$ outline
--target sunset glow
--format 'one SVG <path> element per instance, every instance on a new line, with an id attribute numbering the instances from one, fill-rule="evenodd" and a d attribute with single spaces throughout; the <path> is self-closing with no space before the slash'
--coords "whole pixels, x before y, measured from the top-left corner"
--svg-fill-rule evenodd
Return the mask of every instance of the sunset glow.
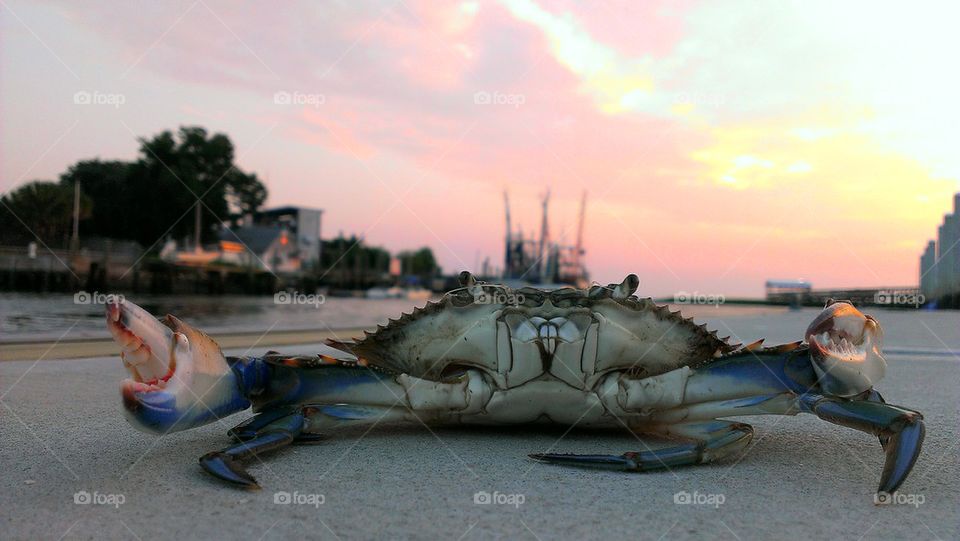
<path id="1" fill-rule="evenodd" d="M 236 143 L 238 164 L 266 179 L 270 205 L 296 204 L 324 209 L 324 237 L 354 233 L 392 250 L 431 245 L 446 273 L 503 259 L 503 189 L 509 189 L 516 223 L 528 232 L 539 226 L 539 192 L 552 188 L 551 233 L 572 243 L 580 194 L 590 191 L 584 240 L 591 277 L 606 284 L 635 271 L 643 294 L 670 295 L 679 290 L 759 297 L 766 278 L 807 279 L 819 287 L 917 284 L 919 255 L 960 187 L 960 158 L 955 137 L 960 123 L 960 76 L 954 66 L 960 43 L 957 3 L 835 2 L 683 1 L 582 3 L 505 0 L 501 2 L 304 3 L 297 9 L 254 3 L 242 11 L 220 1 L 116 4 L 8 1 L 0 10 L 2 122 L 0 126 L 0 191 L 34 179 L 51 179 L 80 159 L 132 159 L 139 137 L 194 124 L 228 134 Z M 121 105 L 76 105 L 75 92 L 121 94 Z M 290 96 L 290 103 L 278 103 L 277 92 Z"/>

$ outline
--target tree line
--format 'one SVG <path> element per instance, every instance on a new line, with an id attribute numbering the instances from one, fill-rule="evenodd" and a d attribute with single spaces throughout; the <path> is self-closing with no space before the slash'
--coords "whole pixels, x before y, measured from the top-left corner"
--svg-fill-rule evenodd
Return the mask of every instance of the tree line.
<path id="1" fill-rule="evenodd" d="M 201 211 L 201 243 L 216 242 L 222 226 L 257 212 L 267 198 L 267 189 L 255 173 L 244 172 L 234 163 L 235 148 L 228 136 L 220 133 L 209 134 L 203 127 L 190 126 L 139 139 L 139 150 L 135 161 L 82 160 L 68 167 L 58 180 L 33 180 L 0 197 L 0 245 L 19 246 L 38 240 L 50 248 L 69 248 L 72 235 L 76 184 L 80 185 L 79 210 L 80 241 L 94 237 L 133 241 L 145 249 L 156 252 L 167 238 L 191 241 L 195 233 L 195 208 L 199 204 Z M 322 242 L 319 274 L 327 284 L 345 287 L 365 287 L 382 283 L 389 272 L 391 254 L 383 248 L 367 246 L 355 236 L 341 236 Z M 401 275 L 426 283 L 441 272 L 429 247 L 400 252 Z"/>
<path id="2" fill-rule="evenodd" d="M 365 245 L 362 239 L 353 235 L 346 237 L 341 233 L 338 237 L 322 242 L 320 269 L 323 284 L 343 288 L 361 288 L 385 284 L 384 279 L 390 271 L 391 254 L 385 248 Z M 429 286 L 431 279 L 440 275 L 441 271 L 429 246 L 415 250 L 399 252 L 396 256 L 400 263 L 400 273 L 404 280 L 413 280 L 421 285 Z"/>
<path id="3" fill-rule="evenodd" d="M 71 165 L 56 181 L 36 179 L 0 197 L 0 244 L 19 245 L 38 239 L 52 248 L 68 248 L 72 232 L 76 182 L 80 184 L 79 212 L 81 239 L 92 236 L 135 241 L 145 248 L 158 247 L 165 238 L 192 238 L 195 230 L 195 208 L 199 203 L 201 210 L 201 242 L 215 241 L 221 225 L 243 215 L 256 212 L 266 199 L 268 190 L 255 174 L 244 172 L 234 163 L 235 149 L 229 138 L 221 133 L 208 134 L 205 128 L 192 126 L 180 128 L 176 133 L 165 131 L 150 138 L 140 138 L 138 156 L 134 162 L 120 161 L 83 160 Z"/>

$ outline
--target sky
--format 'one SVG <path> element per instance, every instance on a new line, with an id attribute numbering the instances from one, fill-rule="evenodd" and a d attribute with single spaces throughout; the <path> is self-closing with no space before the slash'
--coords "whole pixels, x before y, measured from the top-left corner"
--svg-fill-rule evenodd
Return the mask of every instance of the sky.
<path id="1" fill-rule="evenodd" d="M 633 272 L 641 277 L 640 294 L 694 293 L 760 297 L 766 279 L 806 279 L 816 287 L 903 286 L 918 282 L 918 258 L 960 188 L 960 153 L 956 150 L 960 111 L 958 5 L 952 2 L 800 1 L 566 1 L 520 0 L 421 3 L 413 1 L 244 3 L 197 0 L 158 2 L 77 2 L 1 0 L 0 5 L 0 192 L 36 179 L 53 179 L 78 159 L 134 159 L 138 138 L 189 124 L 228 134 L 236 145 L 238 165 L 267 181 L 270 206 L 292 204 L 324 209 L 324 237 L 354 233 L 393 251 L 429 245 L 448 273 L 503 261 L 504 189 L 509 192 L 515 225 L 528 234 L 540 227 L 539 197 L 551 189 L 551 236 L 574 243 L 580 194 L 589 193 L 583 239 L 591 278 L 606 284 Z"/>

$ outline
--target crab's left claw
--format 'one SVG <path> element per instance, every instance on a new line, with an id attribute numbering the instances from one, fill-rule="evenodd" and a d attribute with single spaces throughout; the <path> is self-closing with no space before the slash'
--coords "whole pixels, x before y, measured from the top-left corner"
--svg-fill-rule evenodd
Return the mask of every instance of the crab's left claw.
<path id="1" fill-rule="evenodd" d="M 818 377 L 816 390 L 799 396 L 801 409 L 832 423 L 877 435 L 886 455 L 878 490 L 881 494 L 894 492 L 907 477 L 919 455 L 925 432 L 922 415 L 918 412 L 885 403 L 873 387 L 885 374 L 886 362 L 881 352 L 883 334 L 879 323 L 873 318 L 860 312 L 849 302 L 831 300 L 806 331 L 812 365 Z"/>

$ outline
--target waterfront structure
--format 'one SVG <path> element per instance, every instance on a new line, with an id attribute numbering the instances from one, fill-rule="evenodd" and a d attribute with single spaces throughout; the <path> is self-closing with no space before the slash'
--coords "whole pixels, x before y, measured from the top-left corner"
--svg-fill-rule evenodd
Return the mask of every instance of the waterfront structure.
<path id="1" fill-rule="evenodd" d="M 175 242 L 169 241 L 160 253 L 161 259 L 175 265 L 210 269 L 225 265 L 236 268 L 275 274 L 302 275 L 319 268 L 321 249 L 320 233 L 322 210 L 288 206 L 265 210 L 224 227 L 220 230 L 217 246 L 196 247 L 192 250 L 178 250 Z"/>
<path id="2" fill-rule="evenodd" d="M 945 216 L 937 231 L 937 238 L 928 242 L 920 258 L 919 279 L 920 289 L 927 301 L 932 301 L 943 307 L 960 307 L 960 245 L 960 193 L 954 195 L 953 211 Z"/>
<path id="3" fill-rule="evenodd" d="M 293 236 L 288 229 L 278 226 L 262 226 L 254 225 L 231 229 L 224 228 L 220 235 L 220 251 L 216 262 L 231 264 L 246 268 L 261 270 L 277 274 L 284 273 L 293 274 L 302 270 L 302 262 L 299 251 L 292 240 Z"/>
<path id="4" fill-rule="evenodd" d="M 508 194 L 504 192 L 506 227 L 504 269 L 502 279 L 505 283 L 559 284 L 583 287 L 589 283 L 588 276 L 584 263 L 583 231 L 586 203 L 586 191 L 582 196 L 575 244 L 567 245 L 551 240 L 548 216 L 550 192 L 548 189 L 541 202 L 542 206 L 541 229 L 539 236 L 532 235 L 524 236 L 522 230 L 513 231 Z"/>
<path id="5" fill-rule="evenodd" d="M 258 226 L 270 227 L 288 231 L 296 251 L 296 257 L 299 261 L 298 270 L 310 271 L 319 267 L 321 252 L 321 232 L 322 210 L 295 206 L 286 206 L 265 210 L 257 213 L 254 217 L 254 224 Z"/>
<path id="6" fill-rule="evenodd" d="M 768 280 L 765 285 L 766 297 L 766 301 L 775 303 L 801 304 L 809 295 L 812 289 L 812 283 L 801 280 Z"/>

